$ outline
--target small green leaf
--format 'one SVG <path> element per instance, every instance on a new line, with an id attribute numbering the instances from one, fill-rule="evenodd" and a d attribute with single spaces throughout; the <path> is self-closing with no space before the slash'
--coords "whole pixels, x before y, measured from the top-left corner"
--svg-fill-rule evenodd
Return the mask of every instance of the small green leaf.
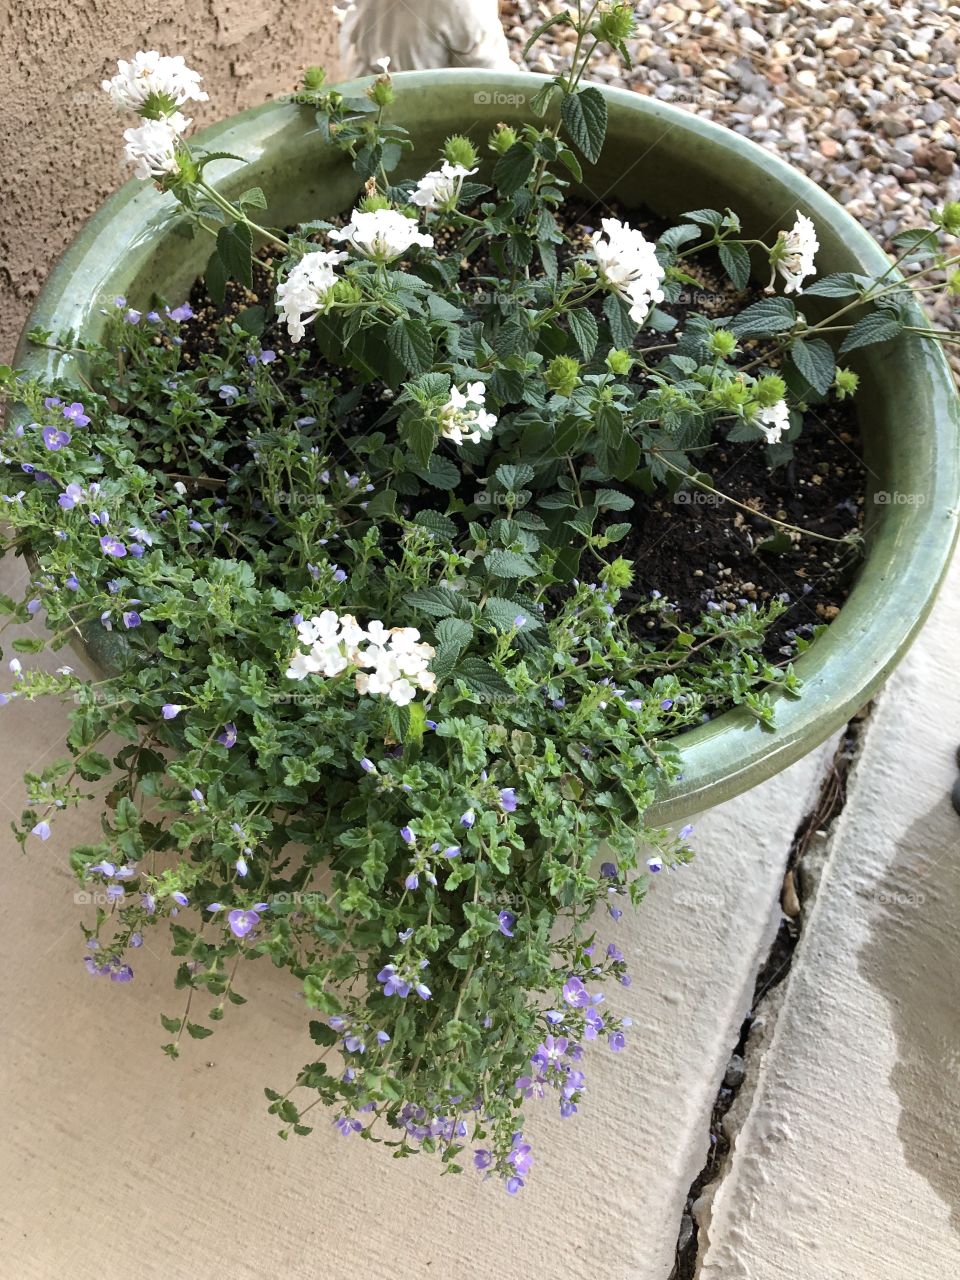
<path id="1" fill-rule="evenodd" d="M 589 361 L 593 356 L 596 350 L 599 334 L 597 322 L 591 313 L 584 309 L 573 309 L 566 313 L 571 332 L 585 360 Z"/>
<path id="2" fill-rule="evenodd" d="M 455 671 L 456 677 L 464 682 L 470 690 L 487 699 L 513 696 L 513 690 L 506 680 L 486 662 L 474 656 L 467 656 L 460 662 Z"/>
<path id="3" fill-rule="evenodd" d="M 804 379 L 821 395 L 825 395 L 832 385 L 834 380 L 836 367 L 833 351 L 829 343 L 821 339 L 802 339 L 795 342 L 790 349 L 790 355 L 797 369 Z"/>
<path id="4" fill-rule="evenodd" d="M 796 310 L 794 304 L 788 299 L 781 297 L 770 297 L 762 300 L 748 307 L 731 321 L 727 327 L 739 337 L 751 337 L 772 336 L 791 330 L 796 322 Z"/>
<path id="5" fill-rule="evenodd" d="M 195 1039 L 203 1039 L 208 1037 L 213 1034 L 212 1030 L 199 1024 L 187 1022 L 186 1027 L 187 1031 L 190 1036 Z"/>
<path id="6" fill-rule="evenodd" d="M 535 159 L 533 151 L 526 143 L 518 141 L 509 148 L 498 160 L 494 170 L 494 181 L 503 196 L 512 195 L 524 185 L 534 169 Z"/>
<path id="7" fill-rule="evenodd" d="M 531 577 L 537 574 L 537 566 L 528 556 L 507 550 L 498 549 L 488 553 L 484 559 L 485 568 L 494 576 L 505 579 Z"/>
<path id="8" fill-rule="evenodd" d="M 599 158 L 606 135 L 608 118 L 607 102 L 600 90 L 591 86 L 576 93 L 565 96 L 561 110 L 562 119 L 571 140 L 588 161 L 595 163 Z"/>
<path id="9" fill-rule="evenodd" d="M 745 246 L 738 242 L 722 242 L 719 246 L 719 254 L 723 267 L 735 288 L 741 290 L 746 288 L 750 279 L 751 264 L 749 252 Z"/>
<path id="10" fill-rule="evenodd" d="M 217 250 L 228 279 L 235 279 L 248 288 L 252 287 L 253 280 L 252 269 L 252 233 L 247 223 L 234 223 L 221 228 L 217 236 Z"/>
<path id="11" fill-rule="evenodd" d="M 432 369 L 435 355 L 434 343 L 429 330 L 424 322 L 416 318 L 400 317 L 386 330 L 387 343 L 409 373 L 414 376 L 428 372 Z"/>
<path id="12" fill-rule="evenodd" d="M 873 312 L 856 323 L 847 335 L 840 349 L 840 355 L 865 346 L 888 341 L 897 336 L 903 328 L 903 322 L 887 313 Z"/>
<path id="13" fill-rule="evenodd" d="M 458 532 L 456 523 L 448 517 L 434 510 L 422 510 L 414 517 L 414 523 L 418 526 L 426 529 L 433 535 L 444 541 L 453 542 Z"/>

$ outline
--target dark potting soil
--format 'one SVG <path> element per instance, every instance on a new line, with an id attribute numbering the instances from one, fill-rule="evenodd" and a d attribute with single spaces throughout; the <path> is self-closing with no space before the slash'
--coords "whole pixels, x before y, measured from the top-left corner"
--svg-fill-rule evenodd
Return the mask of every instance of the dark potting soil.
<path id="1" fill-rule="evenodd" d="M 793 460 L 771 471 L 764 443 L 718 443 L 699 459 L 704 471 L 731 502 L 701 490 L 683 490 L 672 498 L 663 487 L 650 494 L 627 485 L 620 486 L 636 500 L 629 517 L 634 529 L 617 546 L 617 551 L 635 562 L 636 582 L 630 594 L 637 600 L 657 591 L 674 605 L 680 625 L 693 625 L 706 610 L 730 612 L 780 597 L 789 607 L 769 631 L 765 650 L 770 660 L 785 661 L 793 652 L 796 635 L 806 638 L 836 617 L 850 589 L 859 558 L 852 548 L 784 532 L 762 517 L 767 516 L 831 538 L 842 538 L 861 528 L 866 475 L 861 456 L 856 411 L 850 401 L 808 408 Z M 265 260 L 256 262 L 252 290 L 230 282 L 223 308 L 212 302 L 201 279 L 189 295 L 195 318 L 181 326 L 183 363 L 193 364 L 200 354 L 216 351 L 216 330 L 224 318 L 240 316 L 247 307 L 265 308 L 262 345 L 283 353 L 292 347 L 272 305 L 272 277 Z M 731 315 L 764 295 L 756 286 L 736 292 L 714 262 L 696 259 L 684 264 L 698 286 L 685 286 L 679 302 L 660 308 L 678 320 L 677 330 L 667 335 L 644 331 L 637 340 L 640 347 L 662 344 L 681 333 L 687 314 Z M 344 434 L 370 429 L 390 403 L 374 383 L 344 424 Z M 570 206 L 566 234 L 584 244 L 600 221 L 600 211 Z M 603 215 L 626 217 L 653 239 L 666 225 L 647 215 L 606 208 Z M 653 639 L 662 624 L 655 614 L 640 620 Z M 744 364 L 763 352 L 756 343 L 744 343 Z M 475 275 L 491 274 L 490 263 L 474 264 Z M 350 377 L 331 368 L 331 376 Z"/>

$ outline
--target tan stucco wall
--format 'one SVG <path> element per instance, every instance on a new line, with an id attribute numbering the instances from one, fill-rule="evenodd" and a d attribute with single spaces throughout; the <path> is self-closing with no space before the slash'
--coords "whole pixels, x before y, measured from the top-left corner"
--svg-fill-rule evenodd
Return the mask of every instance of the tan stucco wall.
<path id="1" fill-rule="evenodd" d="M 201 126 L 292 88 L 300 68 L 316 62 L 333 69 L 337 27 L 328 0 L 163 0 L 142 4 L 111 0 L 0 0 L 0 361 L 8 361 L 31 303 L 53 261 L 104 196 L 121 184 L 122 129 L 130 124 L 113 111 L 99 87 L 101 79 L 115 70 L 116 57 L 128 57 L 138 48 L 181 54 L 202 73 L 210 102 L 192 105 L 190 115 Z"/>

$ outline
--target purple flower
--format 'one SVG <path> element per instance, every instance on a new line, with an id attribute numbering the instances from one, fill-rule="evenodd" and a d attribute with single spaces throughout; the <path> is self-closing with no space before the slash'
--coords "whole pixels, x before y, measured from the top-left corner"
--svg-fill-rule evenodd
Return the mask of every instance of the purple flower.
<path id="1" fill-rule="evenodd" d="M 360 766 L 366 773 L 375 773 L 377 770 L 373 762 L 368 758 L 365 757 L 360 760 Z"/>
<path id="2" fill-rule="evenodd" d="M 600 873 L 603 878 L 613 879 L 617 878 L 617 869 L 615 864 L 610 862 L 606 862 L 601 865 Z"/>
<path id="3" fill-rule="evenodd" d="M 362 1127 L 362 1123 L 354 1118 L 350 1118 L 342 1116 L 335 1119 L 333 1122 L 342 1136 L 350 1136 L 351 1133 L 360 1131 Z"/>
<path id="4" fill-rule="evenodd" d="M 71 510 L 84 498 L 84 490 L 79 485 L 73 484 L 69 484 L 66 488 L 63 494 L 59 495 L 58 502 L 59 506 L 64 510 Z"/>
<path id="5" fill-rule="evenodd" d="M 124 558 L 127 554 L 127 549 L 125 544 L 117 538 L 111 535 L 104 535 L 99 540 L 101 548 L 105 554 L 117 558 Z"/>
<path id="6" fill-rule="evenodd" d="M 490 1167 L 493 1163 L 493 1157 L 492 1152 L 486 1149 L 477 1149 L 474 1154 L 473 1159 L 475 1166 L 478 1170 L 484 1170 Z"/>
<path id="7" fill-rule="evenodd" d="M 400 837 L 409 845 L 415 844 L 415 836 L 411 828 L 407 825 L 400 829 Z"/>
<path id="8" fill-rule="evenodd" d="M 36 614 L 41 608 L 41 600 L 38 598 L 34 598 L 27 603 L 26 607 L 28 613 L 32 616 Z"/>
<path id="9" fill-rule="evenodd" d="M 417 889 L 419 885 L 419 877 L 416 871 L 411 871 L 407 876 L 405 880 L 405 888 L 410 891 L 413 891 Z"/>
<path id="10" fill-rule="evenodd" d="M 191 796 L 201 808 L 205 808 L 204 797 L 202 791 L 198 788 L 191 789 Z"/>
<path id="11" fill-rule="evenodd" d="M 674 705 L 674 700 L 667 698 L 660 701 L 660 706 L 662 710 L 666 711 L 670 710 Z"/>
<path id="12" fill-rule="evenodd" d="M 415 985 L 415 989 L 416 993 L 422 1000 L 426 1001 L 430 999 L 432 994 L 431 989 L 423 983 L 421 982 Z"/>
<path id="13" fill-rule="evenodd" d="M 557 1025 L 563 1022 L 564 1016 L 561 1011 L 549 1010 L 545 1014 L 546 1021 L 550 1025 Z"/>
<path id="14" fill-rule="evenodd" d="M 178 323 L 186 321 L 192 318 L 194 313 L 189 303 L 184 303 L 169 311 L 169 315 L 171 319 Z"/>
<path id="15" fill-rule="evenodd" d="M 131 325 L 137 325 L 141 318 L 142 313 L 138 310 L 131 308 L 126 311 L 124 318 L 125 322 Z"/>
<path id="16" fill-rule="evenodd" d="M 377 1041 L 382 1045 L 390 1042 L 391 1038 L 387 1032 L 383 1030 L 379 1030 L 376 1034 Z"/>
<path id="17" fill-rule="evenodd" d="M 260 360 L 262 364 L 267 365 L 275 361 L 277 357 L 276 352 L 271 349 L 266 349 L 260 352 Z"/>
<path id="18" fill-rule="evenodd" d="M 120 965 L 110 972 L 111 981 L 126 983 L 132 981 L 134 975 L 131 967 L 127 965 Z"/>
<path id="19" fill-rule="evenodd" d="M 466 811 L 460 818 L 460 824 L 464 827 L 469 829 L 474 826 L 476 818 L 475 811 L 471 808 Z"/>
<path id="20" fill-rule="evenodd" d="M 580 1008 L 588 1006 L 590 1002 L 590 996 L 581 978 L 571 975 L 563 987 L 563 996 L 565 1001 L 573 1007 Z"/>
<path id="21" fill-rule="evenodd" d="M 249 868 L 245 858 L 241 855 L 236 861 L 235 866 L 236 872 L 241 878 L 245 878 L 249 873 Z"/>
<path id="22" fill-rule="evenodd" d="M 48 409 L 51 409 L 62 406 L 62 402 L 60 398 L 55 396 L 45 397 L 44 404 Z"/>
<path id="23" fill-rule="evenodd" d="M 235 746 L 238 739 L 238 732 L 236 726 L 232 721 L 224 726 L 223 732 L 217 737 L 217 741 L 227 749 L 231 749 Z"/>
<path id="24" fill-rule="evenodd" d="M 223 384 L 219 390 L 219 397 L 229 406 L 233 404 L 239 395 L 238 388 L 230 384 Z"/>
<path id="25" fill-rule="evenodd" d="M 377 975 L 377 981 L 383 984 L 383 995 L 389 997 L 396 994 L 402 998 L 406 997 L 410 991 L 410 983 L 401 977 L 397 972 L 395 966 L 391 964 L 384 967 Z"/>
<path id="26" fill-rule="evenodd" d="M 83 405 L 77 401 L 68 406 L 64 406 L 62 410 L 63 417 L 77 426 L 81 427 L 89 424 L 90 418 L 85 414 Z"/>
<path id="27" fill-rule="evenodd" d="M 238 938 L 245 938 L 260 921 L 260 915 L 254 910 L 234 909 L 228 913 L 227 918 L 231 932 Z"/>
<path id="28" fill-rule="evenodd" d="M 335 567 L 333 574 L 333 581 L 338 584 L 341 584 L 347 580 L 347 574 L 345 570 Z"/>
<path id="29" fill-rule="evenodd" d="M 142 620 L 138 612 L 131 610 L 123 613 L 122 617 L 125 626 L 129 629 L 133 629 L 140 626 Z"/>
<path id="30" fill-rule="evenodd" d="M 678 832 L 678 839 L 685 840 L 693 833 L 694 827 L 692 824 L 687 824 Z"/>
<path id="31" fill-rule="evenodd" d="M 661 872 L 663 868 L 663 859 L 657 856 L 647 860 L 647 866 L 649 871 L 654 874 Z"/>
<path id="32" fill-rule="evenodd" d="M 531 1146 L 522 1140 L 522 1134 L 518 1133 L 514 1136 L 512 1149 L 507 1158 L 508 1162 L 512 1164 L 517 1175 L 521 1177 L 529 1173 L 532 1163 L 532 1151 Z"/>
<path id="33" fill-rule="evenodd" d="M 41 841 L 45 841 L 50 838 L 51 830 L 50 825 L 45 821 L 39 821 L 32 829 L 31 834 L 36 835 Z"/>
<path id="34" fill-rule="evenodd" d="M 182 710 L 182 705 L 166 703 L 161 707 L 162 716 L 164 720 L 172 720 L 176 718 Z"/>
<path id="35" fill-rule="evenodd" d="M 48 450 L 53 452 L 58 451 L 63 447 L 71 443 L 71 437 L 69 433 L 51 426 L 43 427 L 42 434 L 43 442 Z"/>
<path id="36" fill-rule="evenodd" d="M 611 1034 L 608 1039 L 608 1043 L 612 1051 L 618 1052 L 625 1048 L 626 1044 L 625 1036 L 622 1031 L 616 1031 Z"/>
<path id="37" fill-rule="evenodd" d="M 588 1008 L 585 1017 L 586 1024 L 584 1030 L 584 1038 L 591 1041 L 596 1039 L 604 1027 L 604 1021 L 601 1015 L 593 1008 Z"/>
<path id="38" fill-rule="evenodd" d="M 514 938 L 513 928 L 516 922 L 516 918 L 515 914 L 507 910 L 502 910 L 498 916 L 498 921 L 499 931 L 508 938 Z"/>
<path id="39" fill-rule="evenodd" d="M 361 1054 L 365 1052 L 365 1045 L 361 1037 L 356 1034 L 350 1034 L 344 1038 L 344 1048 L 349 1052 L 357 1052 Z"/>
<path id="40" fill-rule="evenodd" d="M 514 813 L 518 807 L 518 803 L 515 788 L 505 788 L 500 791 L 500 802 L 505 813 Z"/>
<path id="41" fill-rule="evenodd" d="M 457 845 L 448 846 L 444 851 L 444 856 L 449 859 L 454 859 L 460 856 L 461 850 L 461 846 Z"/>
<path id="42" fill-rule="evenodd" d="M 175 891 L 170 895 L 178 905 L 185 907 L 189 905 L 189 899 L 187 895 L 181 891 Z"/>
<path id="43" fill-rule="evenodd" d="M 142 947 L 143 943 L 143 936 L 139 931 L 135 931 L 130 935 L 129 944 L 131 947 L 136 949 Z"/>
<path id="44" fill-rule="evenodd" d="M 157 311 L 153 310 L 147 313 L 146 318 L 151 323 L 161 323 L 161 316 Z"/>

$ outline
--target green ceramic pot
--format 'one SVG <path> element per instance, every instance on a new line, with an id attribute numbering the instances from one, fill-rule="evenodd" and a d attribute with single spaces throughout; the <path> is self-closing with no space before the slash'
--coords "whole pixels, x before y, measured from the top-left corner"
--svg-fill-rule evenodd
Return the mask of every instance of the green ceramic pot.
<path id="1" fill-rule="evenodd" d="M 960 487 L 959 408 L 949 368 L 935 343 L 912 337 L 868 351 L 856 362 L 863 381 L 858 406 L 869 478 L 867 556 L 848 601 L 829 630 L 796 665 L 806 685 L 802 700 L 778 699 L 776 732 L 765 731 L 746 713 L 732 712 L 682 737 L 683 779 L 661 797 L 655 820 L 670 821 L 730 798 L 776 773 L 824 741 L 872 696 L 905 652 L 927 616 L 955 544 Z M 791 225 L 797 208 L 814 219 L 820 239 L 819 274 L 844 270 L 870 274 L 887 269 L 888 260 L 873 239 L 816 185 L 774 156 L 736 134 L 675 108 L 620 90 L 608 90 L 609 134 L 602 161 L 586 173 L 583 193 L 596 202 L 597 219 L 614 196 L 628 208 L 643 204 L 668 217 L 694 207 L 732 207 L 743 217 L 747 234 L 763 237 Z M 130 181 L 89 221 L 52 271 L 27 326 L 96 337 L 104 324 L 100 309 L 119 293 L 140 307 L 155 289 L 179 301 L 203 268 L 211 246 L 201 237 L 186 239 L 175 230 L 178 208 L 173 198 L 142 182 Z M 356 175 L 338 152 L 320 144 L 309 109 L 287 102 L 253 109 L 197 134 L 196 143 L 243 157 L 245 162 L 218 161 L 206 171 L 223 193 L 234 196 L 254 184 L 266 192 L 270 220 L 281 226 L 346 210 L 359 190 Z M 446 69 L 397 75 L 394 117 L 409 129 L 418 147 L 401 176 L 417 176 L 430 166 L 446 134 L 462 130 L 482 144 L 495 124 L 531 119 L 528 105 L 544 77 Z M 40 375 L 64 371 L 68 360 L 21 343 L 17 365 Z M 900 501 L 883 502 L 883 494 L 899 495 Z"/>

